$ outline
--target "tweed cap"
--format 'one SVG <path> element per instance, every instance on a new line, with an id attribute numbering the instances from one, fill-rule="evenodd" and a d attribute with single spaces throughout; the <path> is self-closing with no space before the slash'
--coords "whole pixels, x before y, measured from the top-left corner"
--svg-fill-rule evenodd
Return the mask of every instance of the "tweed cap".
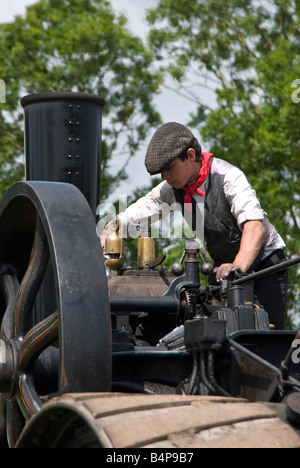
<path id="1" fill-rule="evenodd" d="M 161 173 L 167 165 L 171 163 L 175 159 L 182 153 L 193 145 L 195 138 L 192 132 L 188 128 L 181 124 L 174 122 L 163 124 L 163 125 L 157 129 L 152 138 L 148 147 L 145 159 L 145 165 L 148 172 L 152 175 Z"/>

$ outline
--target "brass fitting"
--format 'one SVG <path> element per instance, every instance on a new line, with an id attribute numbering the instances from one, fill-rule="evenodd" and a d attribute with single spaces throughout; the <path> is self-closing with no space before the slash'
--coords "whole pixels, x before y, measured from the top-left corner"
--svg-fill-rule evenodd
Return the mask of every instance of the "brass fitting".
<path id="1" fill-rule="evenodd" d="M 137 239 L 137 256 L 138 268 L 143 268 L 147 267 L 147 263 L 150 261 L 155 259 L 155 239 L 151 237 L 141 237 Z"/>
<path id="2" fill-rule="evenodd" d="M 120 270 L 124 263 L 123 256 L 123 239 L 120 238 L 118 232 L 119 226 L 119 222 L 117 218 L 114 228 L 108 235 L 105 240 L 105 258 L 106 256 L 105 262 L 108 268 L 112 270 Z"/>

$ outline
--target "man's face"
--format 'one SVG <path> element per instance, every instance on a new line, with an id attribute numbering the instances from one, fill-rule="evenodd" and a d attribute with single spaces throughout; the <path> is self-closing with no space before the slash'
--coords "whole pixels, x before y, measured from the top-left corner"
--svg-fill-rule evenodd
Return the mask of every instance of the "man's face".
<path id="1" fill-rule="evenodd" d="M 187 183 L 191 183 L 198 177 L 200 163 L 195 162 L 195 153 L 193 149 L 189 149 L 187 153 L 188 153 L 188 158 L 182 161 L 180 158 L 177 158 L 172 161 L 161 174 L 161 178 L 166 181 L 170 185 L 178 189 L 183 188 Z"/>

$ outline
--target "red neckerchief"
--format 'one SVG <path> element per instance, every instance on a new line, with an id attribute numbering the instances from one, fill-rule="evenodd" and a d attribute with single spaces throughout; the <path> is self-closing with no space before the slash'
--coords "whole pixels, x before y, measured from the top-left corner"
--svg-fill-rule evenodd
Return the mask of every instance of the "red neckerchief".
<path id="1" fill-rule="evenodd" d="M 190 212 L 192 210 L 190 205 L 191 203 L 192 196 L 196 193 L 204 197 L 205 193 L 198 188 L 203 184 L 209 172 L 210 168 L 210 160 L 214 154 L 202 152 L 202 164 L 199 173 L 198 177 L 194 183 L 190 184 L 186 184 L 183 189 L 186 193 L 184 199 L 186 205 L 186 209 Z"/>

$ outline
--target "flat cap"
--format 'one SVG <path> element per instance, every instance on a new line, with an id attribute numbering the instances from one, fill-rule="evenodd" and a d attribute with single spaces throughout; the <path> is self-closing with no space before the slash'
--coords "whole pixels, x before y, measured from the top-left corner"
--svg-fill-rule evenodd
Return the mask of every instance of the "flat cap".
<path id="1" fill-rule="evenodd" d="M 152 175 L 160 173 L 164 170 L 164 168 L 180 155 L 182 153 L 193 145 L 195 138 L 192 132 L 188 128 L 181 124 L 174 122 L 164 124 L 156 130 L 149 144 L 145 159 L 145 165 L 148 172 Z"/>

